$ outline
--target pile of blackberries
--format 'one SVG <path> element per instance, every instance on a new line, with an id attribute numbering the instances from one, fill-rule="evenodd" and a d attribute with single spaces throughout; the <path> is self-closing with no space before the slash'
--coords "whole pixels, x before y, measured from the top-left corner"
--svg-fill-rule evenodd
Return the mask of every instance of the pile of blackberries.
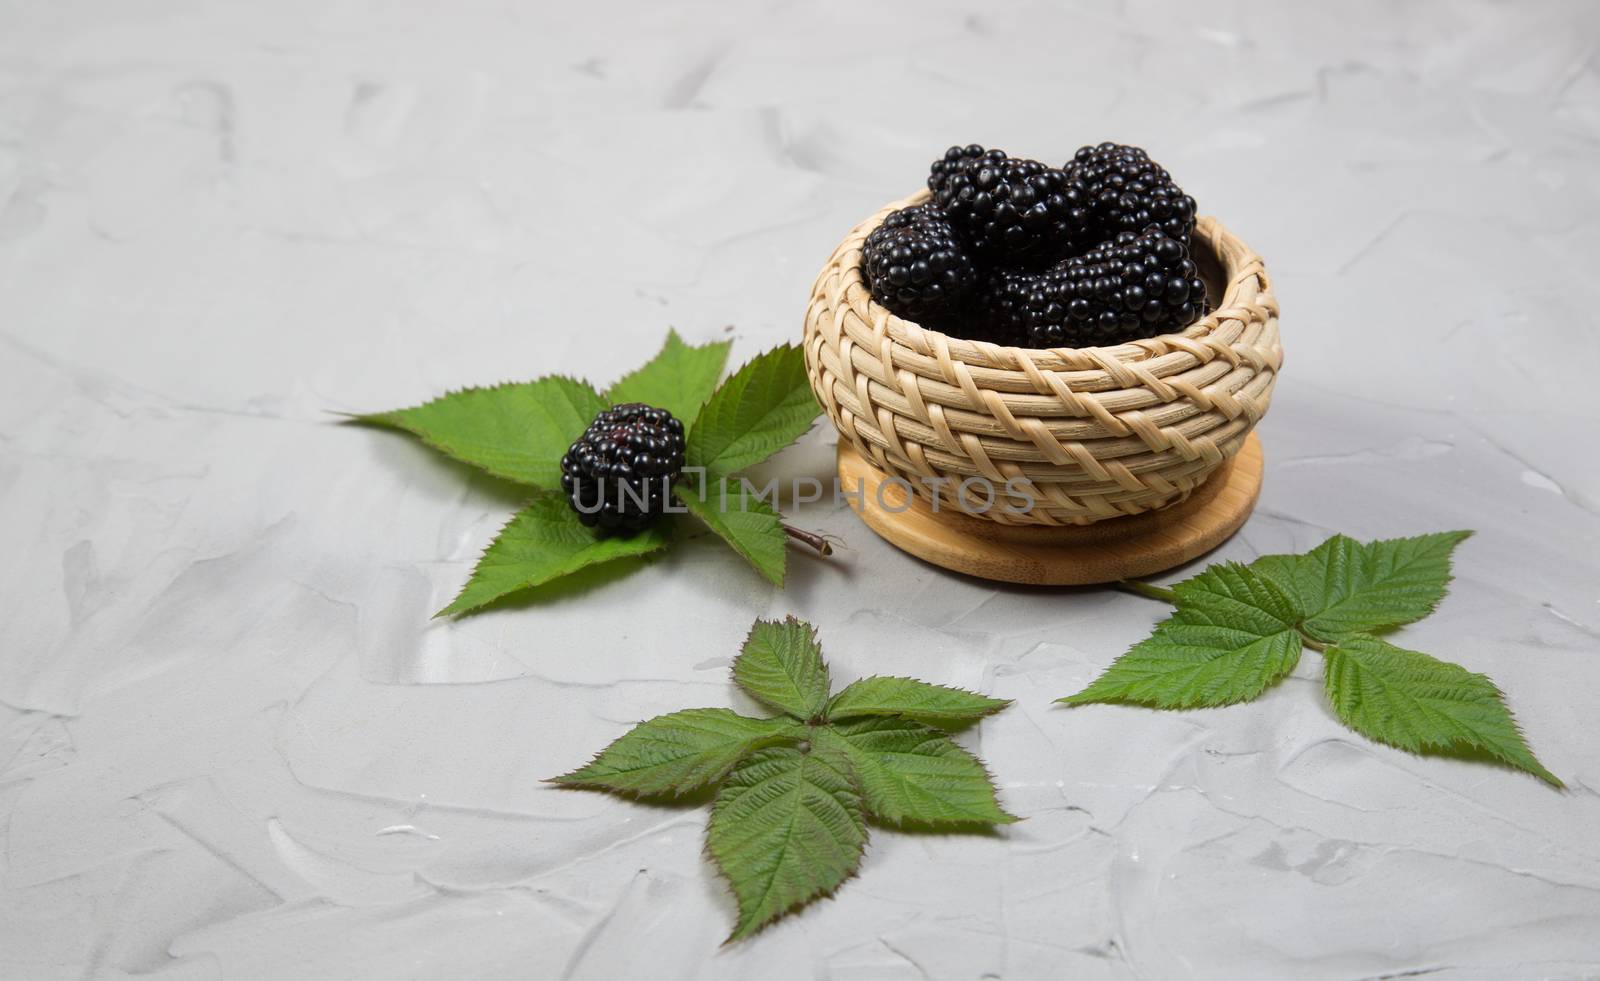
<path id="1" fill-rule="evenodd" d="M 894 212 L 865 239 L 864 267 L 873 298 L 897 314 L 930 328 L 1014 346 L 1045 347 L 1103 346 L 1184 329 L 1207 311 L 1206 292 L 1190 254 L 1196 204 L 1143 149 L 1109 142 L 1082 148 L 1061 169 L 1007 156 L 1004 151 L 977 146 L 953 147 L 929 169 L 930 203 Z"/>

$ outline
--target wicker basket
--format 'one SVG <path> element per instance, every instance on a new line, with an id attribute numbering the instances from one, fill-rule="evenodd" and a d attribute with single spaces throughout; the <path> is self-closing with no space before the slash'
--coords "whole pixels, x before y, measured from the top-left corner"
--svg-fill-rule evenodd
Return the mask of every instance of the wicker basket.
<path id="1" fill-rule="evenodd" d="M 1104 348 L 1034 350 L 956 338 L 903 320 L 872 300 L 862 270 L 862 242 L 889 212 L 927 200 L 924 192 L 886 207 L 850 232 L 815 281 L 805 323 L 804 347 L 812 388 L 844 440 L 885 475 L 902 478 L 926 501 L 1006 525 L 1079 525 L 1166 507 L 1182 500 L 1235 455 L 1267 409 L 1281 359 L 1276 301 L 1261 259 L 1211 217 L 1198 220 L 1193 255 L 1215 311 L 1182 332 Z M 959 494 L 956 487 L 969 478 L 980 478 L 1001 496 L 993 504 L 984 493 Z"/>

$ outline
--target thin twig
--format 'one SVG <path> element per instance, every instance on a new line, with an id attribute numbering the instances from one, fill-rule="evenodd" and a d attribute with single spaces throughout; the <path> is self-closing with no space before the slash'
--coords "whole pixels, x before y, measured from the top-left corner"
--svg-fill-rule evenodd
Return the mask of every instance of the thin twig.
<path id="1" fill-rule="evenodd" d="M 1172 604 L 1176 604 L 1178 600 L 1177 594 L 1172 590 L 1139 580 L 1118 580 L 1114 586 L 1125 591 L 1148 598 L 1162 601 Z"/>
<path id="2" fill-rule="evenodd" d="M 784 524 L 782 529 L 789 537 L 811 548 L 824 557 L 832 555 L 833 547 L 823 535 L 800 529 Z"/>

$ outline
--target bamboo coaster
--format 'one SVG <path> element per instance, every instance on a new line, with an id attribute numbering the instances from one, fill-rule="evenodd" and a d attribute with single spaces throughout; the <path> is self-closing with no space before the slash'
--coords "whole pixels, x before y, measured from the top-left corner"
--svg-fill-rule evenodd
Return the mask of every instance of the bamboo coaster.
<path id="1" fill-rule="evenodd" d="M 1152 575 L 1199 557 L 1222 543 L 1241 527 L 1255 506 L 1262 482 L 1263 460 L 1258 436 L 1250 434 L 1238 454 L 1178 504 L 1132 516 L 1108 519 L 1082 526 L 1011 526 L 967 515 L 946 507 L 935 513 L 927 502 L 908 493 L 906 487 L 872 466 L 844 440 L 838 446 L 838 472 L 852 507 L 870 529 L 902 550 L 940 567 L 985 579 L 1033 585 L 1087 585 Z M 859 504 L 852 493 L 859 483 L 863 491 Z"/>

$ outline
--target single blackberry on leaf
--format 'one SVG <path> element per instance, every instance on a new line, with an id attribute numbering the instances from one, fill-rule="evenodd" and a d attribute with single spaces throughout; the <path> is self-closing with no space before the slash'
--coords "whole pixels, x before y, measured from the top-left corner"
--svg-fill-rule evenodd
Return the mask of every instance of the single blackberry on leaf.
<path id="1" fill-rule="evenodd" d="M 930 327 L 946 322 L 954 312 L 962 308 L 977 285 L 978 274 L 964 244 L 960 241 L 949 221 L 937 208 L 927 205 L 893 211 L 864 241 L 864 265 L 868 285 L 873 297 L 898 315 Z"/>
<path id="2" fill-rule="evenodd" d="M 680 474 L 685 462 L 684 425 L 667 411 L 641 403 L 627 403 L 601 412 L 561 459 L 561 486 L 581 523 L 604 532 L 629 532 L 641 530 L 667 511 L 673 482 Z"/>
<path id="3" fill-rule="evenodd" d="M 1139 235 L 1126 231 L 1084 254 L 1070 258 L 1043 272 L 1001 271 L 990 278 L 984 293 L 989 313 L 989 333 L 996 342 L 1038 348 L 1102 346 L 1183 330 L 1207 311 L 1205 288 L 1185 245 L 1152 226 Z"/>
<path id="4" fill-rule="evenodd" d="M 1178 187 L 1169 174 L 1149 157 L 1146 151 L 1138 147 L 1105 142 L 1095 146 L 1083 146 L 1064 170 L 1084 186 L 1087 204 L 1101 239 L 1108 239 L 1122 232 L 1140 233 L 1148 226 L 1155 225 L 1172 238 L 1187 246 L 1191 239 L 1196 213 L 1195 200 Z"/>
<path id="5" fill-rule="evenodd" d="M 972 146 L 951 148 L 931 166 L 928 185 L 936 205 L 982 257 L 996 263 L 1046 263 L 1079 246 L 1089 237 L 1091 218 L 1086 186 L 1074 176 L 1036 161 L 1008 157 L 1002 150 Z"/>

